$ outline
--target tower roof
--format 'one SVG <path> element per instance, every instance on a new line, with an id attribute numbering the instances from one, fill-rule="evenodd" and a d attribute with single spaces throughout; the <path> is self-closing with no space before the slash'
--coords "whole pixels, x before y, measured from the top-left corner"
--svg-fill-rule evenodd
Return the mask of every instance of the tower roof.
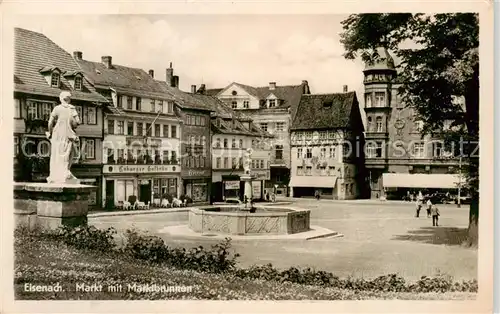
<path id="1" fill-rule="evenodd" d="M 385 47 L 379 47 L 375 49 L 378 55 L 378 56 L 374 62 L 367 62 L 365 65 L 365 71 L 374 70 L 395 70 L 395 67 L 394 60 L 388 51 Z"/>

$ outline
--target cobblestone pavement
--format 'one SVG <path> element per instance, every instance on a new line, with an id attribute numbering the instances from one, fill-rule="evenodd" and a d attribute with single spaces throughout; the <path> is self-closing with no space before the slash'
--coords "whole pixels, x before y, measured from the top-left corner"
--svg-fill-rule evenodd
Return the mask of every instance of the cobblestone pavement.
<path id="1" fill-rule="evenodd" d="M 409 280 L 415 280 L 424 275 L 433 276 L 439 273 L 449 274 L 457 280 L 477 278 L 477 250 L 460 246 L 466 236 L 468 217 L 468 205 L 458 209 L 455 205 L 441 205 L 440 227 L 432 227 L 432 220 L 426 217 L 425 210 L 421 211 L 420 219 L 414 217 L 414 204 L 398 202 L 356 201 L 341 201 L 301 199 L 294 199 L 293 206 L 311 209 L 311 225 L 318 225 L 344 234 L 343 238 L 321 239 L 305 241 L 271 240 L 263 241 L 234 241 L 233 246 L 241 254 L 240 261 L 242 266 L 271 263 L 278 267 L 300 266 L 330 271 L 340 276 L 372 277 L 396 272 Z M 187 213 L 182 212 L 156 214 L 98 217 L 89 218 L 90 223 L 100 227 L 112 226 L 121 230 L 132 227 L 138 228 L 160 236 L 173 246 L 189 247 L 214 244 L 214 238 L 199 239 L 175 238 L 156 232 L 166 226 L 187 224 Z"/>

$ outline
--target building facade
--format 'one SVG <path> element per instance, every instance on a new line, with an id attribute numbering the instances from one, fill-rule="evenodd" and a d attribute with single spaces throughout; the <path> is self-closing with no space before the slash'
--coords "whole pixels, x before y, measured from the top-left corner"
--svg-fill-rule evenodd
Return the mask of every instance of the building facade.
<path id="1" fill-rule="evenodd" d="M 106 107 L 104 121 L 103 168 L 102 206 L 108 208 L 116 207 L 127 201 L 132 203 L 136 200 L 154 206 L 160 206 L 162 199 L 181 196 L 182 191 L 180 149 L 182 121 L 175 100 L 170 94 L 166 94 L 163 89 L 154 78 L 154 72 L 113 64 L 111 55 L 102 57 L 102 62 L 95 62 L 84 60 L 81 52 L 75 52 L 74 57 L 87 78 L 100 93 L 110 100 L 110 105 Z M 171 73 L 169 67 L 166 72 L 167 79 Z M 176 81 L 171 78 L 170 83 Z"/>
<path id="2" fill-rule="evenodd" d="M 270 159 L 271 147 L 269 143 L 272 136 L 255 125 L 250 117 L 235 111 L 215 97 L 206 95 L 202 89 L 194 95 L 203 103 L 210 106 L 213 110 L 211 122 L 212 137 L 211 142 L 212 168 L 212 201 L 222 201 L 228 198 L 236 198 L 243 201 L 244 182 L 240 181 L 240 176 L 244 174 L 243 165 L 243 159 L 248 149 L 252 151 L 251 171 L 253 178 L 252 186 L 254 199 L 263 199 L 266 183 L 270 178 Z"/>
<path id="3" fill-rule="evenodd" d="M 14 92 L 14 179 L 18 181 L 38 181 L 45 182 L 49 172 L 50 142 L 44 135 L 48 129 L 48 120 L 53 108 L 60 103 L 59 96 L 62 91 L 69 91 L 72 96 L 72 103 L 77 109 L 81 122 L 77 130 L 80 141 L 71 170 L 73 174 L 85 184 L 99 186 L 98 190 L 90 195 L 89 204 L 92 208 L 97 207 L 101 198 L 103 119 L 103 108 L 109 100 L 99 94 L 86 78 L 72 56 L 42 34 L 23 29 L 15 28 Z"/>
<path id="4" fill-rule="evenodd" d="M 243 112 L 251 118 L 253 122 L 263 130 L 273 135 L 272 141 L 265 146 L 272 146 L 270 160 L 270 179 L 266 188 L 272 188 L 277 194 L 287 194 L 290 174 L 290 125 L 302 95 L 310 93 L 308 82 L 304 80 L 301 84 L 297 85 L 283 86 L 277 86 L 275 82 L 269 83 L 269 86 L 261 87 L 255 87 L 233 82 L 225 88 L 210 91 L 234 110 Z"/>
<path id="5" fill-rule="evenodd" d="M 450 158 L 449 154 L 445 151 L 443 142 L 428 135 L 423 137 L 421 136 L 422 121 L 418 121 L 414 110 L 405 106 L 398 94 L 398 89 L 400 85 L 393 59 L 387 50 L 383 48 L 378 48 L 379 57 L 378 61 L 366 65 L 364 72 L 366 126 L 366 163 L 372 199 L 385 195 L 389 198 L 395 198 L 399 199 L 412 189 L 437 188 L 451 189 L 455 186 L 453 174 L 458 172 L 459 163 L 457 159 Z M 419 174 L 419 176 L 407 176 L 413 174 Z"/>
<path id="6" fill-rule="evenodd" d="M 364 193 L 365 174 L 363 164 L 364 160 L 363 147 L 363 125 L 355 92 L 346 92 L 337 94 L 303 95 L 291 128 L 291 176 L 290 185 L 292 197 L 311 197 L 319 194 L 322 198 L 339 199 L 353 199 L 361 197 Z"/>

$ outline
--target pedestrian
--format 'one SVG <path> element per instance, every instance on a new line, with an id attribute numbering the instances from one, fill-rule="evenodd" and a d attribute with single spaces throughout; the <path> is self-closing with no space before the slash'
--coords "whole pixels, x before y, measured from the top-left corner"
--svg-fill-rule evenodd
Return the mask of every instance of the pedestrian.
<path id="1" fill-rule="evenodd" d="M 416 215 L 415 217 L 419 218 L 419 214 L 423 204 L 423 196 L 421 192 L 419 192 L 418 196 L 417 194 L 416 205 Z"/>
<path id="2" fill-rule="evenodd" d="M 433 204 L 432 203 L 430 195 L 427 199 L 426 205 L 427 213 L 427 217 L 430 218 L 431 216 L 431 208 Z"/>
<path id="3" fill-rule="evenodd" d="M 320 197 L 319 192 L 317 189 L 315 192 L 315 197 L 318 201 Z"/>
<path id="4" fill-rule="evenodd" d="M 431 205 L 431 211 L 433 226 L 438 226 L 438 217 L 440 216 L 440 212 L 436 205 Z"/>
<path id="5" fill-rule="evenodd" d="M 269 191 L 266 191 L 265 194 L 265 198 L 268 203 L 270 200 L 270 198 Z"/>
<path id="6" fill-rule="evenodd" d="M 276 195 L 274 192 L 272 195 L 272 201 L 273 203 L 276 202 Z"/>

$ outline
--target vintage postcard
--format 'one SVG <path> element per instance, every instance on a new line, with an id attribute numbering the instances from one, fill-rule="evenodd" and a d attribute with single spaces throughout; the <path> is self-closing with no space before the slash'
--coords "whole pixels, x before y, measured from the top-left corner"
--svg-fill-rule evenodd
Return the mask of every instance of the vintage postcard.
<path id="1" fill-rule="evenodd" d="M 2 313 L 115 312 L 389 312 L 492 312 L 493 300 L 493 3 L 414 2 L 349 2 L 201 3 L 163 4 L 155 2 L 51 3 L 9 2 L 2 9 L 2 88 L 3 198 L 7 204 L 2 222 Z"/>

